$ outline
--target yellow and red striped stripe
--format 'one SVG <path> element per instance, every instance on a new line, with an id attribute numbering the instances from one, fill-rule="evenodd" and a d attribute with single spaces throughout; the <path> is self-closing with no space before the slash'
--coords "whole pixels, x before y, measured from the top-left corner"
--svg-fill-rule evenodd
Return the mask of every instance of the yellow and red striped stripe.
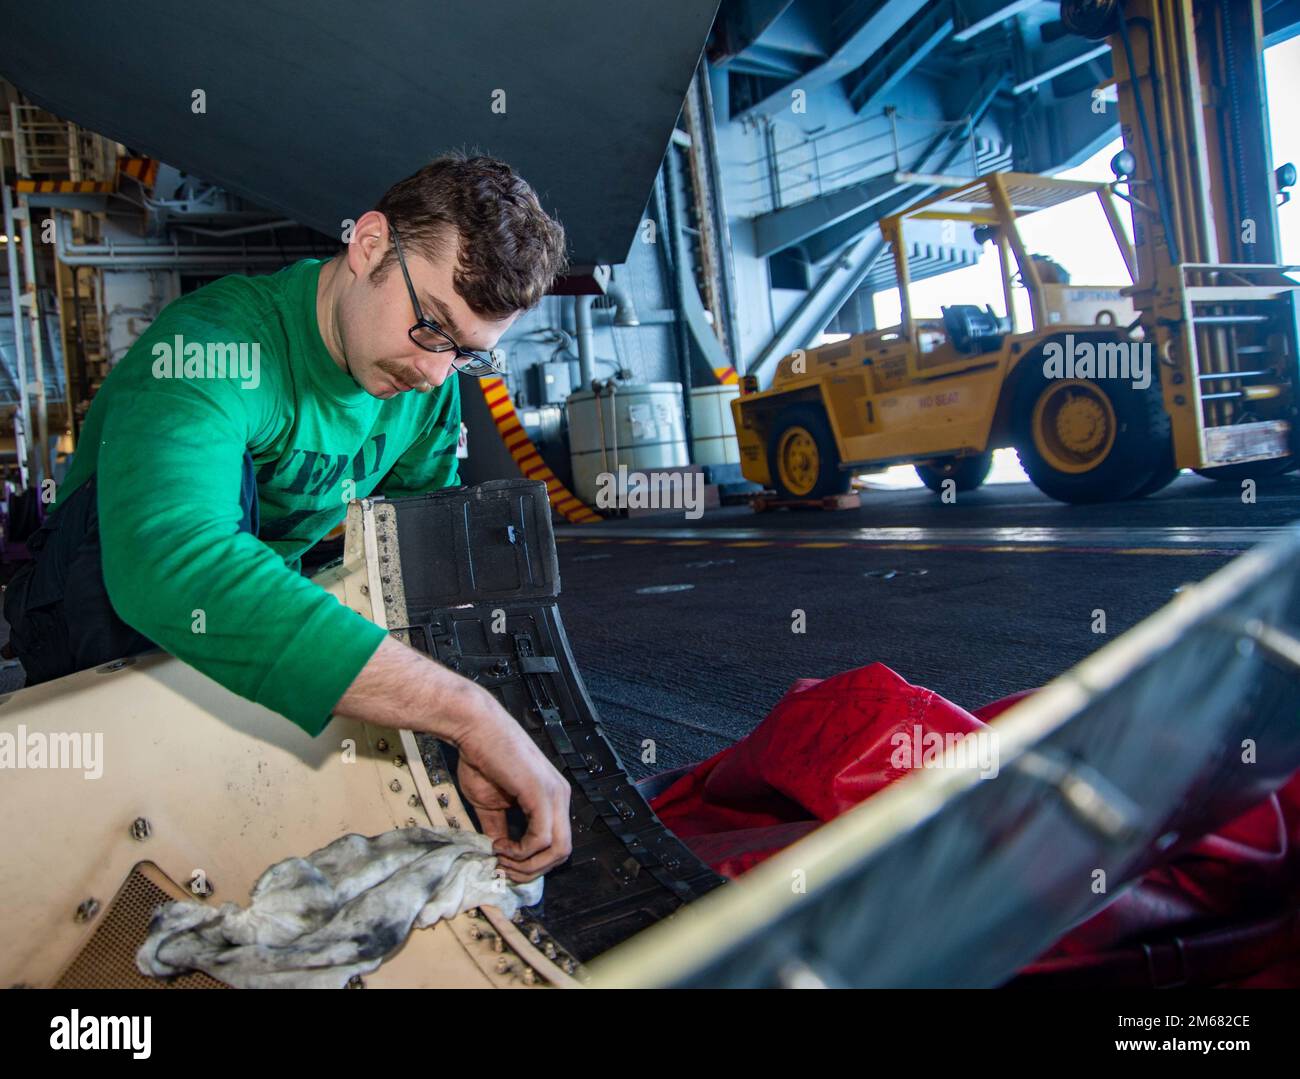
<path id="1" fill-rule="evenodd" d="M 118 162 L 119 173 L 140 182 L 145 188 L 152 188 L 156 180 L 158 169 L 158 160 L 146 157 L 119 157 Z"/>
<path id="2" fill-rule="evenodd" d="M 493 421 L 504 444 L 524 476 L 544 482 L 547 488 L 548 498 L 555 511 L 572 523 L 589 523 L 603 519 L 566 488 L 544 461 L 524 429 L 515 409 L 504 380 L 498 377 L 479 379 Z"/>
<path id="3" fill-rule="evenodd" d="M 42 180 L 18 179 L 15 190 L 20 194 L 47 193 L 71 194 L 82 193 L 110 193 L 113 189 L 112 183 L 104 181 Z"/>
<path id="4" fill-rule="evenodd" d="M 733 366 L 721 366 L 713 369 L 716 377 L 720 383 L 725 385 L 738 383 L 739 378 L 738 373 Z"/>

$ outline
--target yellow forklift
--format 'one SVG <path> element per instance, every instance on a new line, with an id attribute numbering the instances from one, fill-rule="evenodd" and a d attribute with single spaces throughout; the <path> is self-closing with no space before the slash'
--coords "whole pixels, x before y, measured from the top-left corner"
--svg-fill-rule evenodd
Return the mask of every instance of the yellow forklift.
<path id="1" fill-rule="evenodd" d="M 1053 499 L 1084 502 L 1142 497 L 1165 487 L 1184 467 L 1231 482 L 1286 472 L 1299 464 L 1296 415 L 1300 371 L 1295 283 L 1280 260 L 1275 206 L 1296 179 L 1292 165 L 1270 170 L 1260 4 L 1207 0 L 1065 0 L 1061 18 L 1074 33 L 1111 39 L 1125 148 L 1113 159 L 1114 183 L 1095 184 L 1014 173 L 988 174 L 881 220 L 882 234 L 891 246 L 900 294 L 900 325 L 783 357 L 767 391 L 748 376 L 733 407 L 744 476 L 791 499 L 814 499 L 847 491 L 853 474 L 910 462 L 934 491 L 976 489 L 987 477 L 994 448 L 1015 447 L 1031 480 Z M 941 319 L 914 318 L 910 300 L 907 222 L 937 219 L 967 224 L 998 249 L 1007 318 L 968 303 L 943 307 Z M 1031 213 L 1085 196 L 1098 198 L 1133 284 L 1074 284 L 1056 263 L 1027 251 L 1018 222 Z M 1033 328 L 1018 327 L 1012 290 L 1017 279 L 1027 292 Z M 1134 242 L 1124 230 L 1116 199 L 1132 205 Z"/>

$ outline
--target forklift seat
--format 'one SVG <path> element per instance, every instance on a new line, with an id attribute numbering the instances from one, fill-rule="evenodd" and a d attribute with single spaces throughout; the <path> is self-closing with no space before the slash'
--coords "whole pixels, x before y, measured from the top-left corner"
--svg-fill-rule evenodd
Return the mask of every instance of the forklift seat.
<path id="1" fill-rule="evenodd" d="M 996 315 L 990 305 L 982 309 L 975 305 L 959 304 L 941 307 L 943 322 L 949 340 L 959 352 L 980 354 L 997 350 L 1001 345 L 1004 335 L 1010 332 L 1009 320 L 1001 319 Z"/>

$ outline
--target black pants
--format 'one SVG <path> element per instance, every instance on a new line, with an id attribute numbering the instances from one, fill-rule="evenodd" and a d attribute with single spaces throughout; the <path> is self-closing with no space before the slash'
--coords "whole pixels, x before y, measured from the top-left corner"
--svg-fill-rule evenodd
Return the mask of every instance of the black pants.
<path id="1" fill-rule="evenodd" d="M 96 477 L 92 477 L 68 497 L 26 543 L 34 559 L 19 569 L 5 590 L 4 615 L 9 624 L 11 649 L 24 666 L 28 686 L 154 648 L 154 643 L 122 621 L 111 605 L 103 579 Z M 245 452 L 241 486 L 242 532 L 258 533 L 259 518 L 255 472 L 251 454 Z"/>

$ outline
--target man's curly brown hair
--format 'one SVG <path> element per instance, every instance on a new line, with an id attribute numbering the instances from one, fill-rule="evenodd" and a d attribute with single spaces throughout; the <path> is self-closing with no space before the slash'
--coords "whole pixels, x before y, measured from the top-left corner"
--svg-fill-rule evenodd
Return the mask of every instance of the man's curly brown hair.
<path id="1" fill-rule="evenodd" d="M 545 213 L 533 189 L 507 163 L 491 157 L 457 150 L 443 154 L 411 176 L 390 187 L 376 207 L 398 231 L 403 247 L 435 259 L 459 239 L 457 265 L 453 278 L 454 287 L 472 311 L 484 318 L 500 319 L 535 306 L 567 267 L 564 227 Z M 381 283 L 397 260 L 391 244 L 370 279 L 375 284 Z"/>

